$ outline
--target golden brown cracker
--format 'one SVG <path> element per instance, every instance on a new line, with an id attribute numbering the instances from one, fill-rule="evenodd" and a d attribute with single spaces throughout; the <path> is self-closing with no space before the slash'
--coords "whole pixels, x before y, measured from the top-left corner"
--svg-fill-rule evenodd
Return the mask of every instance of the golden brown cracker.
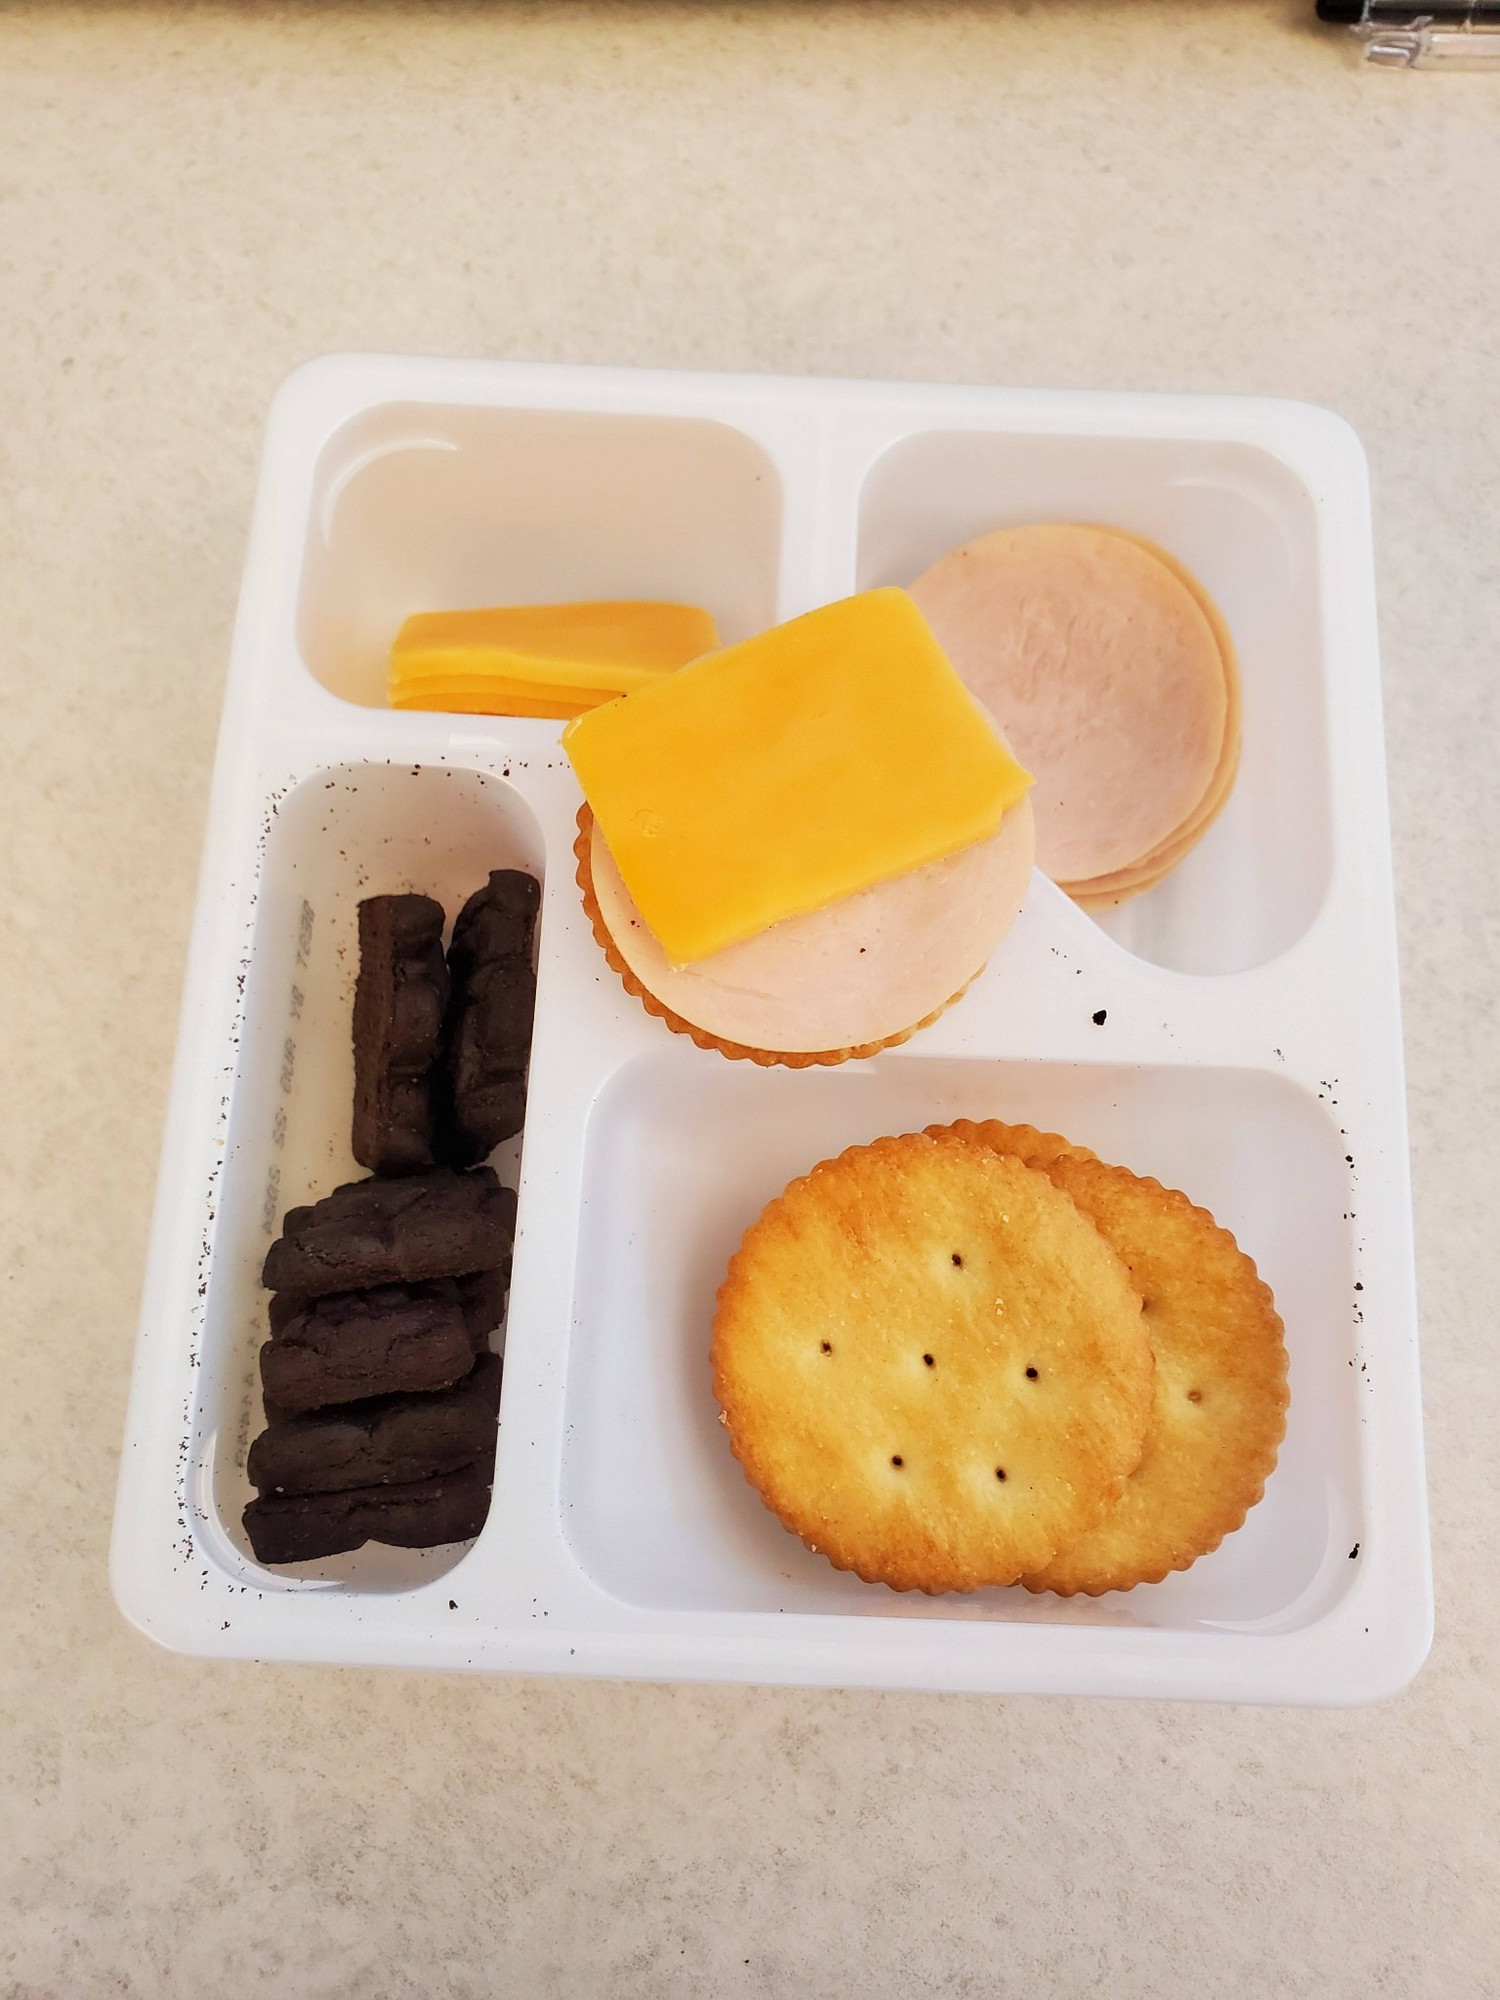
<path id="1" fill-rule="evenodd" d="M 1138 1462 L 1153 1398 L 1153 1366 L 1137 1297 L 1118 1257 L 1065 1194 L 1018 1160 L 953 1138 L 911 1134 L 851 1149 L 791 1184 L 749 1229 L 719 1291 L 712 1346 L 715 1391 L 734 1452 L 768 1508 L 814 1549 L 869 1581 L 934 1593 L 1010 1583 L 1047 1562 L 1102 1515 Z"/>
<path id="2" fill-rule="evenodd" d="M 1155 1402 L 1145 1450 L 1138 1468 L 1096 1525 L 1068 1543 L 1048 1565 L 1021 1579 L 1030 1590 L 1093 1594 L 1158 1581 L 1218 1546 L 1260 1498 L 1283 1438 L 1289 1397 L 1283 1329 L 1269 1289 L 1231 1235 L 1180 1192 L 1101 1162 L 1059 1158 L 1046 1171 L 1121 1254 L 1145 1305 L 1145 1322 L 1156 1356 Z"/>
<path id="3" fill-rule="evenodd" d="M 948 1135 L 995 1152 L 1016 1157 L 1026 1165 L 1046 1171 L 1052 1162 L 1061 1157 L 1092 1159 L 1096 1157 L 1090 1149 L 1077 1145 L 1058 1134 L 1045 1131 L 1026 1123 L 1011 1124 L 998 1120 L 975 1121 L 965 1119 L 925 1128 L 927 1135 L 933 1137 Z"/>

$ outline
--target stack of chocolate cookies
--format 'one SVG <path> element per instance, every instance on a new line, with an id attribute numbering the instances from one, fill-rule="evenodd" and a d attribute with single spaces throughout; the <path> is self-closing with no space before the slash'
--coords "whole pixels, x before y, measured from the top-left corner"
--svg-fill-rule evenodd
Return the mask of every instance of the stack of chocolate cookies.
<path id="1" fill-rule="evenodd" d="M 515 1197 L 480 1160 L 522 1126 L 534 996 L 532 948 L 539 898 L 538 883 L 518 871 L 496 871 L 463 908 L 445 960 L 442 905 L 421 895 L 375 897 L 359 905 L 360 967 L 354 1007 L 354 1155 L 376 1177 L 346 1184 L 313 1205 L 290 1210 L 264 1264 L 272 1333 L 259 1358 L 268 1427 L 251 1445 L 247 1469 L 259 1495 L 243 1513 L 251 1547 L 262 1562 L 296 1562 L 352 1550 L 371 1540 L 408 1547 L 432 1546 L 477 1535 L 487 1515 L 495 1449 L 502 1360 L 488 1344 L 504 1312 L 514 1234 Z"/>

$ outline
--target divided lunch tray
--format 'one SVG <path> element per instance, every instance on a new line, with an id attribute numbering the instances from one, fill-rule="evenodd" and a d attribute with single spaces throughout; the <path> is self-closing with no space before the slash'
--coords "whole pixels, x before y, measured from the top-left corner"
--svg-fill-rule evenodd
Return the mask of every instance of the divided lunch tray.
<path id="1" fill-rule="evenodd" d="M 115 1523 L 112 1581 L 126 1616 L 160 1642 L 195 1654 L 598 1675 L 1339 1703 L 1391 1694 L 1419 1668 L 1432 1632 L 1403 1087 L 1366 472 L 1358 440 L 1338 418 L 1302 405 L 1223 398 L 1054 393 L 336 356 L 293 375 L 273 406 L 236 630 L 160 1178 Z M 513 601 L 655 596 L 706 604 L 728 642 L 863 587 L 911 582 L 938 555 L 991 527 L 1051 519 L 1113 524 L 1156 540 L 1203 579 L 1233 628 L 1244 677 L 1244 760 L 1231 802 L 1200 847 L 1159 889 L 1097 922 L 1037 874 L 1022 916 L 966 997 L 904 1046 L 840 1068 L 768 1069 L 702 1052 L 646 1014 L 606 965 L 581 910 L 573 851 L 579 794 L 552 722 L 389 711 L 382 703 L 387 648 L 408 612 Z M 999 1590 L 929 1599 L 841 1575 L 780 1527 L 745 1481 L 716 1419 L 707 1351 L 715 1288 L 743 1230 L 788 1180 L 850 1144 L 960 1116 L 1034 1121 L 1184 1190 L 1234 1231 L 1274 1289 L 1291 1351 L 1290 1428 L 1263 1501 L 1218 1551 L 1163 1583 L 1090 1601 Z M 349 1151 L 357 900 L 374 892 L 424 890 L 455 910 L 497 865 L 543 877 L 535 1032 L 525 1135 L 495 1159 L 520 1196 L 493 1507 L 477 1542 L 422 1553 L 381 1548 L 276 1572 L 254 1562 L 239 1524 L 266 1312 L 257 1272 L 284 1211 L 359 1174 Z"/>

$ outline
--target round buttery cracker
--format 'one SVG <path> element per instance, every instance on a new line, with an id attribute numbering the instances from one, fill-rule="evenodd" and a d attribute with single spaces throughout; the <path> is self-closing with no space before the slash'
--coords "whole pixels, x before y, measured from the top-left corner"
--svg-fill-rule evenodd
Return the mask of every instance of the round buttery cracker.
<path id="1" fill-rule="evenodd" d="M 1289 1397 L 1283 1329 L 1269 1289 L 1231 1235 L 1181 1193 L 1097 1160 L 1057 1158 L 1045 1170 L 1123 1257 L 1145 1305 L 1145 1325 L 1156 1359 L 1154 1408 L 1140 1465 L 1096 1525 L 1066 1544 L 1049 1564 L 1021 1579 L 1030 1590 L 1093 1595 L 1160 1580 L 1217 1547 L 1261 1497 L 1283 1436 Z"/>
<path id="2" fill-rule="evenodd" d="M 1023 1164 L 1046 1172 L 1054 1160 L 1065 1157 L 1091 1159 L 1096 1157 L 1090 1149 L 1077 1145 L 1058 1134 L 1044 1131 L 1026 1123 L 1012 1124 L 997 1120 L 975 1121 L 965 1119 L 926 1128 L 927 1135 L 935 1138 L 947 1135 L 1021 1160 Z"/>
<path id="3" fill-rule="evenodd" d="M 934 1593 L 1012 1583 L 1082 1535 L 1110 1504 L 1139 1460 L 1152 1403 L 1153 1365 L 1138 1300 L 1120 1259 L 1064 1193 L 1022 1163 L 953 1138 L 911 1134 L 852 1149 L 791 1184 L 748 1231 L 719 1291 L 712 1346 L 715 1391 L 735 1455 L 767 1506 L 812 1548 L 869 1581 Z"/>

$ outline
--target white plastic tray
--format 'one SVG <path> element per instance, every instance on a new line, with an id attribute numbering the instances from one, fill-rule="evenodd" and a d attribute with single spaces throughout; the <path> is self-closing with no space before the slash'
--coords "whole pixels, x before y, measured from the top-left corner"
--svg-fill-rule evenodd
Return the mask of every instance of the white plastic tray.
<path id="1" fill-rule="evenodd" d="M 1230 399 L 1061 394 L 339 356 L 295 374 L 273 407 L 234 648 L 182 1018 L 115 1524 L 112 1580 L 125 1614 L 162 1643 L 199 1654 L 544 1672 L 1317 1703 L 1366 1701 L 1397 1690 L 1422 1663 L 1431 1628 L 1402 1071 L 1365 461 L 1348 427 L 1311 407 Z M 910 581 L 939 553 L 992 526 L 1053 518 L 1109 523 L 1153 537 L 1203 578 L 1235 631 L 1246 689 L 1244 763 L 1231 804 L 1196 853 L 1159 889 L 1099 925 L 1037 875 L 1021 920 L 965 999 L 903 1048 L 833 1070 L 769 1071 L 702 1053 L 646 1015 L 605 966 L 580 910 L 572 851 L 578 794 L 553 723 L 391 712 L 380 704 L 389 638 L 409 611 L 469 604 L 641 595 L 706 603 L 728 641 L 861 587 Z M 951 1116 L 1032 1119 L 1184 1189 L 1234 1230 L 1276 1291 L 1292 1355 L 1290 1430 L 1264 1501 L 1218 1552 L 1160 1586 L 1070 1603 L 1013 1590 L 927 1600 L 840 1575 L 780 1528 L 744 1481 L 717 1423 L 706 1358 L 713 1289 L 743 1228 L 788 1179 L 850 1143 Z M 284 1210 L 347 1179 L 357 898 L 411 887 L 456 905 L 495 866 L 520 863 L 544 876 L 535 1038 L 525 1141 L 497 1162 L 521 1189 L 496 1479 L 488 1526 L 467 1549 L 364 1552 L 291 1572 L 257 1566 L 239 1528 L 265 1310 L 257 1269 Z"/>

